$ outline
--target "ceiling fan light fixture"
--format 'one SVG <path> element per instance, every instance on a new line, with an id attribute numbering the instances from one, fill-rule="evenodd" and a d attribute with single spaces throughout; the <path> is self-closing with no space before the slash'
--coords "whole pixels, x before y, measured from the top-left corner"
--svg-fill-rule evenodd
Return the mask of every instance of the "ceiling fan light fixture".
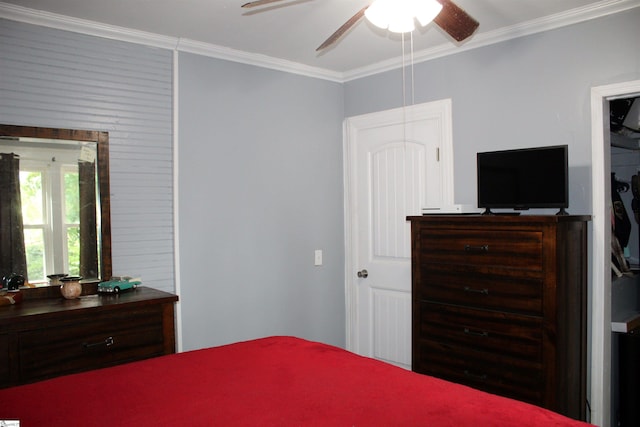
<path id="1" fill-rule="evenodd" d="M 417 19 L 422 26 L 426 25 L 436 17 L 442 8 L 442 6 L 437 0 L 376 0 L 365 10 L 365 15 L 372 24 L 383 29 L 387 29 L 392 32 L 401 33 L 410 32 L 415 29 L 414 20 Z"/>
<path id="2" fill-rule="evenodd" d="M 374 25 L 380 28 L 384 29 L 388 28 L 389 23 L 388 10 L 392 5 L 390 1 L 386 0 L 375 0 L 365 11 L 365 17 Z"/>
<path id="3" fill-rule="evenodd" d="M 440 3 L 435 0 L 425 0 L 421 1 L 417 0 L 419 1 L 414 1 L 415 5 L 414 12 L 415 10 L 415 16 L 421 26 L 425 26 L 434 20 L 436 16 L 440 13 L 443 7 Z"/>
<path id="4" fill-rule="evenodd" d="M 413 31 L 415 29 L 414 18 L 407 16 L 397 16 L 389 18 L 388 30 L 395 33 L 404 33 Z"/>

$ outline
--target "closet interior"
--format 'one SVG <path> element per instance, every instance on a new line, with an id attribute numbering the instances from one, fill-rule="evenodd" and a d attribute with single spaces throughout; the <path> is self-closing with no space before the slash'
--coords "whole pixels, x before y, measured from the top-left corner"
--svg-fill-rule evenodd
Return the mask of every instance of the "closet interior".
<path id="1" fill-rule="evenodd" d="M 640 159 L 640 97 L 610 100 L 611 161 L 612 228 L 611 267 L 612 361 L 612 426 L 640 426 L 640 294 L 639 290 L 640 266 L 640 185 L 639 181 Z"/>

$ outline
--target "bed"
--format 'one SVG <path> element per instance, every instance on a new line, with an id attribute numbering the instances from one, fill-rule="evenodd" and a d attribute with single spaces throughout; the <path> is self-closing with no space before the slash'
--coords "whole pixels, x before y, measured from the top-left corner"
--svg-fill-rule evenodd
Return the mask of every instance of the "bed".
<path id="1" fill-rule="evenodd" d="M 368 426 L 499 427 L 503 426 L 576 427 L 589 425 L 535 406 L 490 394 L 428 376 L 417 374 L 373 359 L 362 357 L 336 347 L 292 337 L 269 337 L 222 346 L 186 352 L 53 379 L 23 386 L 0 390 L 0 420 L 20 420 L 20 427 L 94 426 Z"/>

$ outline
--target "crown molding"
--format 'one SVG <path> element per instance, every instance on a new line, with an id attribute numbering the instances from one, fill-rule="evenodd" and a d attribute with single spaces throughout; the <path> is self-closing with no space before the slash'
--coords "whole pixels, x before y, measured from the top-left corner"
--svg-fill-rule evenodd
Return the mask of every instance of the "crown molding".
<path id="1" fill-rule="evenodd" d="M 166 36 L 102 23 L 28 8 L 7 3 L 0 2 L 0 18 L 72 32 L 159 48 L 185 52 L 257 66 L 341 83 L 344 75 L 333 71 L 259 54 L 251 53 L 229 48 L 187 39 Z"/>
<path id="2" fill-rule="evenodd" d="M 230 48 L 197 41 L 188 39 L 179 39 L 175 50 L 236 62 L 281 71 L 342 83 L 344 80 L 342 73 L 298 63 L 261 54 L 251 53 Z"/>
<path id="3" fill-rule="evenodd" d="M 28 8 L 11 4 L 0 2 L 0 18 L 41 26 L 79 33 L 104 38 L 189 53 L 242 63 L 336 82 L 343 82 L 343 74 L 333 71 L 259 54 L 251 53 L 220 46 L 187 39 L 173 37 L 95 22 Z"/>
<path id="4" fill-rule="evenodd" d="M 593 4 L 512 26 L 473 36 L 467 43 L 456 45 L 449 43 L 439 45 L 432 48 L 414 52 L 413 57 L 414 64 L 431 60 L 502 42 L 575 24 L 640 7 L 640 0 L 603 0 Z M 344 82 L 403 67 L 403 58 L 400 56 L 395 58 L 360 68 L 344 72 Z"/>
<path id="5" fill-rule="evenodd" d="M 175 38 L 137 30 L 114 26 L 93 21 L 85 20 L 38 10 L 31 9 L 11 4 L 0 2 L 0 18 L 41 26 L 68 31 L 115 40 L 128 42 L 166 49 L 174 49 L 177 42 Z"/>
<path id="6" fill-rule="evenodd" d="M 337 72 L 264 55 L 247 52 L 211 44 L 120 27 L 27 8 L 11 4 L 0 2 L 0 18 L 110 39 L 211 57 L 341 83 L 402 67 L 404 62 L 401 56 L 364 67 L 343 72 Z M 461 45 L 447 43 L 413 53 L 414 64 L 529 35 L 551 30 L 640 7 L 640 0 L 603 0 L 590 5 L 509 27 L 474 36 L 470 41 Z"/>

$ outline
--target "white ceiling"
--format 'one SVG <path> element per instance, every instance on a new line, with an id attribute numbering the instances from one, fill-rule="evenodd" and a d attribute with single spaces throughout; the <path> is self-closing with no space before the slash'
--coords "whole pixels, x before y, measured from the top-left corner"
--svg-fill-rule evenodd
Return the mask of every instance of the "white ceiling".
<path id="1" fill-rule="evenodd" d="M 59 19 L 58 15 L 75 18 L 87 28 L 96 23 L 179 39 L 177 45 L 196 46 L 248 57 L 260 58 L 268 62 L 300 65 L 304 68 L 316 69 L 338 79 L 368 74 L 396 66 L 401 62 L 402 44 L 399 37 L 377 29 L 364 19 L 335 46 L 319 54 L 314 50 L 343 23 L 371 0 L 285 0 L 256 13 L 239 7 L 247 0 L 4 0 L 0 5 L 0 17 L 6 15 L 7 7 L 12 12 L 44 14 L 34 11 L 46 11 L 46 19 Z M 640 0 L 453 0 L 481 23 L 473 37 L 458 45 L 434 23 L 413 32 L 413 41 L 416 61 L 475 47 L 518 36 L 549 29 L 640 6 Z"/>

